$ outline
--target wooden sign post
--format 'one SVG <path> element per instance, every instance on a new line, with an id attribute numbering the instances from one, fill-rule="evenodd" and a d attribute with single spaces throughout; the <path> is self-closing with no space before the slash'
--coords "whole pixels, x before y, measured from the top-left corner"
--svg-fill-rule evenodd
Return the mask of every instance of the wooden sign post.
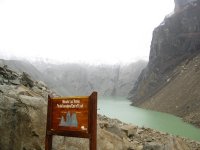
<path id="1" fill-rule="evenodd" d="M 48 100 L 47 121 L 46 133 L 45 146 L 45 150 L 52 150 L 52 136 L 55 135 L 72 137 L 85 138 L 89 138 L 89 144 L 90 150 L 96 150 L 96 148 L 97 142 L 96 144 L 97 136 L 97 92 L 93 92 L 90 96 L 65 97 L 58 97 L 52 98 L 48 95 Z"/>

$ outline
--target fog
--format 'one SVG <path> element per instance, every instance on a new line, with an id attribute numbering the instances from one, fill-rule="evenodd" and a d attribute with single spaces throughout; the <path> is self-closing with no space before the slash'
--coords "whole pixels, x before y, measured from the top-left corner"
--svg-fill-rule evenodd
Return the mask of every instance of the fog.
<path id="1" fill-rule="evenodd" d="M 119 63 L 129 63 L 141 59 L 148 60 L 153 29 L 161 23 L 165 16 L 173 11 L 174 4 L 174 0 L 153 0 L 149 1 L 117 0 L 103 0 L 99 1 L 85 0 L 86 1 L 76 0 L 71 1 L 63 0 L 56 1 L 50 0 L 36 0 L 32 1 L 22 0 L 0 0 L 0 49 L 1 57 L 8 58 L 18 57 L 32 59 L 47 59 L 55 61 L 91 63 L 104 63 L 108 64 Z"/>

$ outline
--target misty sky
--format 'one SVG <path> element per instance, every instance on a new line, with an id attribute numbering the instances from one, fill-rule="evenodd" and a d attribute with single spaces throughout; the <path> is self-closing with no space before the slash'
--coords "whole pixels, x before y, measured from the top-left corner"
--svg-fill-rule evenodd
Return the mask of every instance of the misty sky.
<path id="1" fill-rule="evenodd" d="M 89 63 L 117 63 L 121 62 L 125 63 L 140 59 L 148 59 L 153 29 L 161 23 L 165 16 L 173 11 L 174 5 L 174 0 L 107 0 L 25 0 L 0 0 L 0 58 L 4 55 L 15 55 L 23 57 L 45 57 L 57 60 L 69 62 L 75 62 L 79 61 Z"/>

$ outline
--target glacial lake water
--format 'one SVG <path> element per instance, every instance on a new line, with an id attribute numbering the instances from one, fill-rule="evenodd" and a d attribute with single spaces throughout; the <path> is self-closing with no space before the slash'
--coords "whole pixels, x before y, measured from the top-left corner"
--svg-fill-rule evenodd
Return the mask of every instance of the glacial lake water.
<path id="1" fill-rule="evenodd" d="M 116 97 L 99 97 L 98 100 L 98 113 L 102 115 L 105 115 L 111 118 L 115 118 L 120 120 L 126 123 L 130 123 L 141 127 L 146 127 L 169 133 L 175 135 L 177 135 L 188 138 L 198 141 L 200 141 L 200 129 L 193 126 L 193 125 L 183 122 L 181 118 L 165 113 L 147 110 L 132 106 L 130 106 L 131 102 L 128 100 L 124 98 Z"/>

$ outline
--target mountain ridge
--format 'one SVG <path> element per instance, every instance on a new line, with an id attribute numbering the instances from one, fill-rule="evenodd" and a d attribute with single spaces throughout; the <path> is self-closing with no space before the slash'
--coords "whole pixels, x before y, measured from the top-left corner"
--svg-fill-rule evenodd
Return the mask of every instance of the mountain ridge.
<path id="1" fill-rule="evenodd" d="M 128 93 L 142 69 L 146 66 L 146 61 L 141 60 L 130 64 L 124 65 L 119 64 L 111 65 L 98 65 L 96 66 L 84 64 L 77 64 L 73 63 L 67 64 L 48 64 L 47 67 L 42 67 L 46 65 L 42 63 L 37 64 L 37 63 L 33 64 L 44 76 L 52 80 L 53 84 L 49 86 L 62 95 L 88 95 L 90 91 L 98 91 L 100 96 L 123 96 L 127 97 Z"/>
<path id="2" fill-rule="evenodd" d="M 199 81 L 197 69 L 200 64 L 198 62 L 194 63 L 194 59 L 198 60 L 200 49 L 200 7 L 200 1 L 192 1 L 188 0 L 184 1 L 175 0 L 175 12 L 169 16 L 165 17 L 164 21 L 160 25 L 154 29 L 148 65 L 142 72 L 139 77 L 129 94 L 129 97 L 132 101 L 134 105 L 150 109 L 171 113 L 184 118 L 187 118 L 187 121 L 191 122 L 196 125 L 200 127 L 200 121 L 199 117 L 197 117 L 200 111 L 195 107 L 193 107 L 190 105 L 196 103 L 198 104 L 200 100 L 198 94 L 194 94 L 191 97 L 189 93 L 193 93 L 198 89 L 198 84 L 194 86 Z M 190 121 L 192 116 L 196 120 Z M 194 76 L 196 80 L 196 83 L 192 79 Z M 170 93 L 175 96 L 169 97 Z M 188 107 L 191 107 L 192 109 L 188 111 Z M 183 84 L 188 85 L 187 89 Z M 194 108 L 194 113 L 192 110 Z M 188 93 L 186 96 L 185 93 Z M 180 83 L 182 82 L 185 84 Z"/>
<path id="3" fill-rule="evenodd" d="M 139 75 L 142 69 L 146 66 L 147 62 L 143 60 L 140 60 L 136 62 L 128 64 L 121 64 L 109 65 L 105 64 L 97 65 L 92 65 L 76 63 L 67 63 L 59 64 L 61 63 L 56 64 L 45 61 L 39 60 L 41 61 L 15 60 L 5 60 L 1 59 L 0 64 L 8 65 L 12 69 L 17 72 L 24 72 L 30 74 L 34 80 L 40 80 L 45 82 L 51 89 L 55 91 L 60 95 L 88 95 L 92 91 L 98 91 L 100 96 L 122 96 L 127 97 L 129 91 Z"/>

